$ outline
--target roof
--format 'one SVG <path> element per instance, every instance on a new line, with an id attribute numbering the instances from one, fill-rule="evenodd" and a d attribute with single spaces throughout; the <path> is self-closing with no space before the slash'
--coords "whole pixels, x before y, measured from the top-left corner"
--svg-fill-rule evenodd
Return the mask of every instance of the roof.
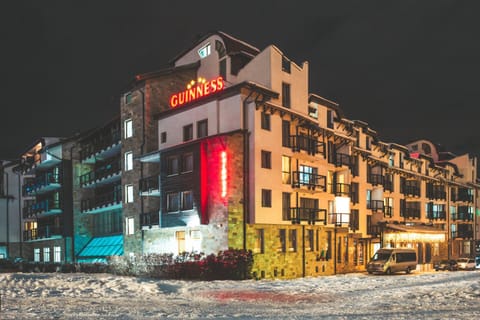
<path id="1" fill-rule="evenodd" d="M 200 43 L 204 41 L 208 38 L 214 35 L 218 35 L 222 40 L 224 42 L 227 55 L 242 54 L 250 58 L 259 54 L 260 50 L 257 48 L 222 31 L 211 31 L 199 37 L 194 41 L 193 41 L 191 46 L 182 51 L 171 60 L 170 59 L 170 64 L 174 65 L 177 60 L 191 50 Z"/>

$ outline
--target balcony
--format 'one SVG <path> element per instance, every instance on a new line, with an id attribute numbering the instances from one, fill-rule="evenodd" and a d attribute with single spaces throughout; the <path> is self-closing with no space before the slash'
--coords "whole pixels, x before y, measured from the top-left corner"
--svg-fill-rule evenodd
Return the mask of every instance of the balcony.
<path id="1" fill-rule="evenodd" d="M 349 167 L 353 164 L 352 156 L 347 154 L 341 153 L 336 153 L 335 157 L 335 161 L 334 163 L 336 167 L 346 166 Z"/>
<path id="2" fill-rule="evenodd" d="M 374 186 L 379 185 L 383 185 L 384 183 L 384 176 L 380 174 L 369 174 L 368 177 L 367 182 L 368 182 Z"/>
<path id="3" fill-rule="evenodd" d="M 30 218 L 34 217 L 50 215 L 62 213 L 61 205 L 59 200 L 47 199 L 39 201 L 31 202 L 26 206 L 23 207 L 22 212 L 24 218 Z"/>
<path id="4" fill-rule="evenodd" d="M 116 130 L 111 132 L 104 132 L 94 137 L 88 142 L 84 142 L 82 148 L 80 152 L 80 157 L 83 162 L 88 163 L 93 163 L 99 159 L 101 160 L 106 159 L 119 152 L 121 147 L 120 142 L 121 135 L 120 130 Z"/>
<path id="5" fill-rule="evenodd" d="M 321 155 L 325 156 L 325 146 L 323 142 L 318 141 L 318 139 L 314 137 L 310 137 L 305 135 L 294 135 L 289 137 L 289 145 L 294 153 L 295 152 L 306 151 L 310 155 L 323 154 Z"/>
<path id="6" fill-rule="evenodd" d="M 459 211 L 456 213 L 455 214 L 451 214 L 451 219 L 454 221 L 458 220 L 467 221 L 473 221 L 474 217 L 473 213 L 468 212 L 468 208 L 467 206 L 465 210 L 462 210 L 462 207 L 459 207 Z"/>
<path id="7" fill-rule="evenodd" d="M 468 193 L 467 189 L 459 189 L 459 190 L 458 194 L 452 194 L 452 201 L 462 202 L 466 202 L 473 203 L 473 195 Z"/>
<path id="8" fill-rule="evenodd" d="M 61 178 L 57 171 L 57 173 L 51 172 L 47 173 L 39 176 L 33 179 L 28 179 L 23 186 L 23 194 L 27 196 L 32 196 L 34 195 L 47 193 L 51 191 L 60 189 L 61 187 L 60 182 Z"/>
<path id="9" fill-rule="evenodd" d="M 338 183 L 334 184 L 329 184 L 330 188 L 330 193 L 334 194 L 336 196 L 340 196 L 349 197 L 351 193 L 350 192 L 350 184 L 341 183 Z"/>
<path id="10" fill-rule="evenodd" d="M 81 213 L 97 213 L 109 210 L 120 208 L 122 207 L 122 194 L 121 190 L 116 190 L 97 195 L 93 198 L 81 200 Z"/>
<path id="11" fill-rule="evenodd" d="M 293 179 L 292 184 L 292 188 L 298 188 L 305 187 L 310 190 L 326 191 L 326 176 L 310 173 L 298 171 L 293 171 L 292 173 Z"/>
<path id="12" fill-rule="evenodd" d="M 460 231 L 461 230 L 457 231 L 452 231 L 452 238 L 455 239 L 473 239 L 473 230 L 466 230 Z"/>
<path id="13" fill-rule="evenodd" d="M 427 211 L 427 219 L 432 220 L 446 220 L 446 211 Z"/>
<path id="14" fill-rule="evenodd" d="M 420 197 L 420 187 L 419 183 L 415 181 L 415 183 L 410 183 L 407 181 L 408 182 L 404 184 L 401 189 L 401 193 L 407 196 L 416 197 Z"/>
<path id="15" fill-rule="evenodd" d="M 383 211 L 384 209 L 384 201 L 382 200 L 371 200 L 367 201 L 367 209 L 369 209 L 376 212 L 377 211 Z"/>
<path id="16" fill-rule="evenodd" d="M 382 226 L 380 225 L 370 225 L 367 229 L 367 234 L 373 237 L 380 237 L 382 230 Z"/>
<path id="17" fill-rule="evenodd" d="M 159 181 L 159 177 L 158 175 L 154 175 L 146 178 L 140 179 L 139 182 L 140 195 L 143 196 L 160 196 Z"/>
<path id="18" fill-rule="evenodd" d="M 153 226 L 158 226 L 160 221 L 159 220 L 159 216 L 160 216 L 158 211 L 154 211 L 156 212 L 142 213 L 140 216 L 141 222 L 141 226 L 150 228 Z"/>
<path id="19" fill-rule="evenodd" d="M 119 159 L 116 160 L 98 167 L 94 170 L 84 174 L 79 177 L 80 181 L 80 185 L 83 187 L 92 187 L 97 185 L 101 185 L 111 183 L 120 179 L 121 167 Z"/>
<path id="20" fill-rule="evenodd" d="M 28 241 L 41 240 L 55 238 L 61 238 L 62 236 L 62 228 L 58 226 L 43 226 L 45 227 L 40 227 L 35 229 L 25 230 L 23 232 L 23 241 Z"/>
<path id="21" fill-rule="evenodd" d="M 326 226 L 327 222 L 326 209 L 311 208 L 299 207 L 290 207 L 287 213 L 287 220 L 292 221 L 292 224 L 298 224 L 302 221 L 306 221 L 310 224 L 314 224 L 317 222 L 323 222 Z"/>
<path id="22" fill-rule="evenodd" d="M 406 219 L 420 219 L 421 209 L 420 210 L 420 205 L 419 201 L 418 203 L 414 202 L 416 203 L 410 203 L 413 204 L 409 206 L 407 202 L 407 204 L 405 207 L 401 208 L 400 216 L 404 217 Z"/>

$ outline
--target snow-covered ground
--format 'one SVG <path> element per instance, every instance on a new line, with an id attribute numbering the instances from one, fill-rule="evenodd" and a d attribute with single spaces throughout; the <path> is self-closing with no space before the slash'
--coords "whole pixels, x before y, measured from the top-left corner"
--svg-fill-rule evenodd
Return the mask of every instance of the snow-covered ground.
<path id="1" fill-rule="evenodd" d="M 214 318 L 237 319 L 425 319 L 476 319 L 480 313 L 480 269 L 475 271 L 435 272 L 391 275 L 393 276 L 369 275 L 361 273 L 291 280 L 231 281 L 183 281 L 142 279 L 104 274 L 62 273 L 48 274 L 0 274 L 0 284 L 1 302 L 0 319 L 158 319 L 162 318 L 185 319 L 209 319 Z"/>

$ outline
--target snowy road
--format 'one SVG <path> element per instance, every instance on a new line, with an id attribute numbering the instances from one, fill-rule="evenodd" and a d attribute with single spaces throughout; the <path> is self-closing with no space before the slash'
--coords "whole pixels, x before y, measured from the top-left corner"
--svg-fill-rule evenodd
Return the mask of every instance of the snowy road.
<path id="1" fill-rule="evenodd" d="M 165 281 L 115 276 L 107 274 L 0 274 L 0 284 L 1 302 L 0 319 L 159 319 L 163 318 L 180 319 L 407 319 L 473 319 L 480 314 L 480 270 L 471 271 L 415 273 L 410 275 L 374 276 L 361 273 L 313 278 L 289 280 L 235 281 Z"/>

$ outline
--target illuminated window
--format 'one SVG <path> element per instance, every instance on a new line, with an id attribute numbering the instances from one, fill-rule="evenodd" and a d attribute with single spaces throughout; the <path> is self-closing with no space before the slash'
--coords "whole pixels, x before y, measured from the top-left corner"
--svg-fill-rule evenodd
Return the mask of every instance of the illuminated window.
<path id="1" fill-rule="evenodd" d="M 261 166 L 262 168 L 271 169 L 271 152 L 269 151 L 261 150 Z"/>
<path id="2" fill-rule="evenodd" d="M 191 153 L 187 153 L 182 155 L 182 173 L 192 172 L 193 170 L 193 154 Z"/>
<path id="3" fill-rule="evenodd" d="M 124 156 L 125 156 L 125 171 L 128 171 L 133 169 L 133 154 L 130 150 L 129 152 L 126 152 Z"/>
<path id="4" fill-rule="evenodd" d="M 125 203 L 133 203 L 134 201 L 134 196 L 133 185 L 126 185 L 125 188 Z"/>
<path id="5" fill-rule="evenodd" d="M 290 89 L 290 84 L 284 83 L 282 83 L 282 106 L 289 108 L 290 108 L 291 104 Z"/>
<path id="6" fill-rule="evenodd" d="M 44 247 L 43 250 L 43 261 L 46 262 L 50 262 L 50 248 L 48 247 Z"/>
<path id="7" fill-rule="evenodd" d="M 264 229 L 256 229 L 255 232 L 256 233 L 255 238 L 255 243 L 254 252 L 257 253 L 264 253 Z"/>
<path id="8" fill-rule="evenodd" d="M 271 190 L 267 189 L 262 189 L 262 207 L 271 207 Z"/>
<path id="9" fill-rule="evenodd" d="M 166 132 L 162 132 L 161 135 L 161 143 L 166 143 L 167 139 L 167 134 Z"/>
<path id="10" fill-rule="evenodd" d="M 261 128 L 265 130 L 271 130 L 270 121 L 270 114 L 264 113 L 266 112 L 261 112 Z"/>
<path id="11" fill-rule="evenodd" d="M 61 247 L 59 246 L 54 246 L 54 262 L 56 263 L 61 262 Z"/>
<path id="12" fill-rule="evenodd" d="M 134 218 L 132 217 L 127 217 L 126 220 L 126 234 L 129 235 L 133 235 L 135 233 L 134 224 Z"/>
<path id="13" fill-rule="evenodd" d="M 40 262 L 40 248 L 34 248 L 34 262 Z"/>
<path id="14" fill-rule="evenodd" d="M 296 252 L 297 250 L 297 230 L 293 229 L 290 229 L 288 235 L 288 247 L 289 251 Z"/>
<path id="15" fill-rule="evenodd" d="M 190 124 L 183 127 L 183 141 L 185 142 L 193 139 L 193 124 Z"/>
<path id="16" fill-rule="evenodd" d="M 199 49 L 198 50 L 198 54 L 201 59 L 202 59 L 210 55 L 211 53 L 211 47 L 210 43 L 208 43 Z"/>
<path id="17" fill-rule="evenodd" d="M 208 119 L 205 119 L 197 122 L 197 138 L 202 138 L 208 136 Z"/>
<path id="18" fill-rule="evenodd" d="M 282 156 L 282 183 L 285 184 L 290 184 L 291 182 L 291 158 L 287 156 Z"/>
<path id="19" fill-rule="evenodd" d="M 125 139 L 129 138 L 133 136 L 133 123 L 132 119 L 128 119 L 124 121 L 124 137 Z"/>
<path id="20" fill-rule="evenodd" d="M 179 172 L 179 161 L 178 156 L 169 156 L 167 159 L 167 175 L 171 175 L 178 174 Z"/>
<path id="21" fill-rule="evenodd" d="M 313 118 L 318 119 L 318 110 L 317 106 L 309 106 L 308 108 L 309 116 Z"/>

